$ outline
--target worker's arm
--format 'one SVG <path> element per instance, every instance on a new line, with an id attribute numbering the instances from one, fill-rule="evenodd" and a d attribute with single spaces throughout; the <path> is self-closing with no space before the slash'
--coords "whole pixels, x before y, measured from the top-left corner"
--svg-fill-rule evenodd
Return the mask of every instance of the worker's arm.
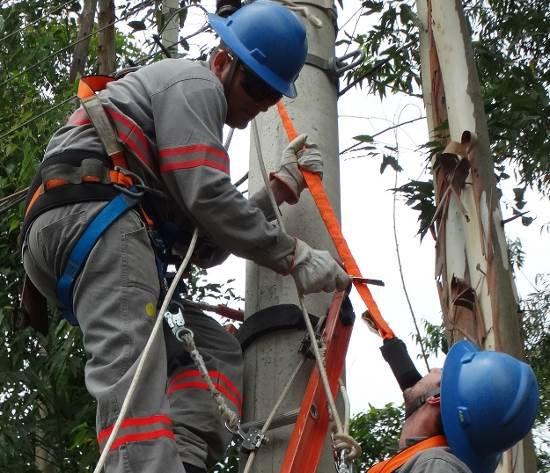
<path id="1" fill-rule="evenodd" d="M 171 194 L 193 223 L 217 245 L 231 252 L 282 273 L 287 273 L 291 267 L 295 244 L 294 239 L 269 222 L 258 208 L 246 200 L 231 183 L 229 177 L 229 159 L 223 147 L 221 134 L 226 112 L 226 105 L 221 86 L 214 77 L 204 76 L 181 81 L 175 81 L 168 87 L 151 95 L 159 157 L 160 174 Z"/>

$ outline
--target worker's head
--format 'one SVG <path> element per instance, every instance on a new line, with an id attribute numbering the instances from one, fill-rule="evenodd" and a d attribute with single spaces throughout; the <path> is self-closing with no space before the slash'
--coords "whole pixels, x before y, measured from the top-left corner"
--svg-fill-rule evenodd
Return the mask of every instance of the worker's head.
<path id="1" fill-rule="evenodd" d="M 406 416 L 399 443 L 399 447 L 403 448 L 407 446 L 407 439 L 416 439 L 420 437 L 429 437 L 442 434 L 442 430 L 440 412 L 440 393 L 441 369 L 434 368 L 413 386 L 403 391 Z"/>
<path id="2" fill-rule="evenodd" d="M 221 45 L 212 55 L 209 66 L 223 84 L 228 103 L 227 124 L 234 127 L 243 128 L 260 112 L 275 104 L 284 95 L 292 98 L 296 96 L 295 81 L 304 64 L 307 53 L 306 30 L 300 19 L 287 8 L 269 0 L 258 0 L 241 8 L 227 18 L 211 14 L 208 18 L 211 26 L 220 37 Z"/>
<path id="3" fill-rule="evenodd" d="M 497 466 L 501 453 L 511 447 L 525 436 L 533 425 L 538 407 L 538 390 L 535 376 L 531 368 L 526 364 L 505 353 L 490 351 L 480 351 L 472 342 L 460 341 L 453 346 L 447 356 L 443 370 L 441 384 L 441 412 L 443 429 L 450 447 L 454 454 L 470 467 L 473 473 L 492 473 Z"/>

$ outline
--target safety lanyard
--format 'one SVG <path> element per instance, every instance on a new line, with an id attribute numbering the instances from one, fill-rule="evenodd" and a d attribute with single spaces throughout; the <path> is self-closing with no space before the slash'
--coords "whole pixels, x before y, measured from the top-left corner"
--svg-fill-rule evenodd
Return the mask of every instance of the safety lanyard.
<path id="1" fill-rule="evenodd" d="M 367 285 L 363 282 L 360 270 L 355 260 L 343 235 L 338 220 L 318 174 L 308 171 L 302 170 L 305 182 L 321 215 L 323 221 L 346 270 L 348 274 L 354 276 L 353 283 L 367 307 L 371 319 L 379 333 L 384 340 L 396 338 L 394 334 L 382 316 L 378 307 Z M 277 102 L 278 112 L 289 141 L 293 140 L 298 134 L 292 122 L 282 101 Z"/>

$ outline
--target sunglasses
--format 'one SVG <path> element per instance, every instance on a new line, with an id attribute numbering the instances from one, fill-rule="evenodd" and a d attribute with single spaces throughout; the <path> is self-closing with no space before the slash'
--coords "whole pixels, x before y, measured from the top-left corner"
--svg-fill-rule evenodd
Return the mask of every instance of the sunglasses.
<path id="1" fill-rule="evenodd" d="M 282 94 L 276 90 L 259 77 L 238 59 L 237 67 L 242 71 L 242 78 L 240 84 L 246 94 L 256 102 L 266 101 L 266 100 L 274 103 L 279 101 L 282 97 Z"/>

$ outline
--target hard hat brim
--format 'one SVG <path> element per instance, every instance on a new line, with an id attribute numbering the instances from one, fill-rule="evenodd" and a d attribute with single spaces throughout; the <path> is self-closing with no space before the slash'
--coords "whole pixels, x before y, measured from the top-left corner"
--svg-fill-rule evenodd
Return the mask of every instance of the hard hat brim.
<path id="1" fill-rule="evenodd" d="M 249 68 L 258 76 L 274 89 L 289 98 L 296 98 L 297 92 L 294 83 L 289 83 L 275 74 L 268 68 L 252 57 L 247 49 L 235 34 L 227 25 L 228 19 L 214 14 L 208 14 L 208 21 L 211 26 L 219 36 L 225 45 Z"/>
<path id="2" fill-rule="evenodd" d="M 458 397 L 459 390 L 457 373 L 464 358 L 481 350 L 470 341 L 463 340 L 454 344 L 448 352 L 442 373 L 441 386 L 441 416 L 444 432 L 452 452 L 461 460 L 469 466 L 473 473 L 493 473 L 500 459 L 501 454 L 494 454 L 490 455 L 478 453 L 468 438 L 466 432 L 467 427 L 461 421 L 458 409 L 460 403 Z"/>

